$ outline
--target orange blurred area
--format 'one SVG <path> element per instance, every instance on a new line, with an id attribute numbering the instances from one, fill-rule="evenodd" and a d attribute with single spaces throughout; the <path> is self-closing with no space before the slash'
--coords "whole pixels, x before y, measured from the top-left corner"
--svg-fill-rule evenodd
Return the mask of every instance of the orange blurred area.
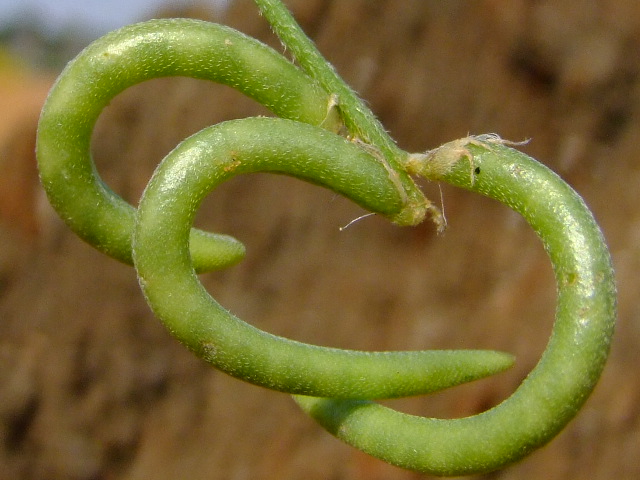
<path id="1" fill-rule="evenodd" d="M 9 227 L 27 235 L 34 235 L 38 232 L 37 207 L 37 198 L 41 196 L 37 179 L 37 170 L 35 160 L 35 134 L 40 110 L 54 79 L 52 75 L 46 75 L 30 69 L 6 51 L 0 51 L 0 126 L 0 222 Z"/>

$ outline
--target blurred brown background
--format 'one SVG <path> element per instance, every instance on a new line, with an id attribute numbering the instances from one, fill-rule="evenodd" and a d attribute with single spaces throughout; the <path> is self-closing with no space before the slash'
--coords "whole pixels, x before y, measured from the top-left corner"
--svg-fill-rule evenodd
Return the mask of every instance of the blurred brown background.
<path id="1" fill-rule="evenodd" d="M 71 234 L 49 209 L 37 182 L 33 150 L 38 110 L 54 77 L 18 68 L 3 68 L 0 85 L 0 479 L 258 479 L 405 480 L 425 477 L 389 466 L 338 442 L 298 411 L 289 397 L 245 384 L 210 369 L 169 336 L 144 303 L 133 270 L 100 255 Z M 631 479 L 640 478 L 640 378 L 640 310 L 637 299 L 640 258 L 640 142 L 640 8 L 635 0 L 534 1 L 530 0 L 435 1 L 409 0 L 290 0 L 297 18 L 346 80 L 358 90 L 404 149 L 419 152 L 470 133 L 496 132 L 511 140 L 533 139 L 523 149 L 557 171 L 582 194 L 600 222 L 611 248 L 619 282 L 620 318 L 610 360 L 594 395 L 571 425 L 548 446 L 507 469 L 478 479 Z M 441 237 L 428 222 L 416 228 L 398 228 L 378 218 L 367 218 L 340 233 L 339 228 L 363 212 L 333 194 L 288 178 L 254 175 L 235 179 L 215 192 L 200 215 L 201 225 L 238 236 L 249 248 L 248 258 L 236 268 L 202 277 L 214 296 L 243 319 L 271 332 L 318 344 L 365 349 L 495 348 L 517 354 L 517 366 L 508 373 L 437 395 L 387 402 L 406 412 L 450 418 L 482 411 L 509 395 L 539 358 L 553 322 L 555 292 L 550 267 L 539 242 L 521 218 L 493 201 L 441 186 L 450 229 Z M 155 80 L 124 93 L 105 111 L 96 131 L 93 151 L 104 179 L 120 193 L 135 202 L 157 162 L 185 136 L 218 121 L 265 112 L 230 89 L 186 79 Z M 217 20 L 277 45 L 252 2 L 238 0 Z M 164 15 L 212 17 L 208 8 L 193 8 L 186 11 L 166 11 Z M 426 193 L 438 200 L 438 185 L 425 185 Z"/>

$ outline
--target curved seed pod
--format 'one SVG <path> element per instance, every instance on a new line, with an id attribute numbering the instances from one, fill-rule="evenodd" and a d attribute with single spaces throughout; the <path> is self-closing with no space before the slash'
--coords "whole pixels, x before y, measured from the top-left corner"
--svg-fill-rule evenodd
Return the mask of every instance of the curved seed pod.
<path id="1" fill-rule="evenodd" d="M 410 416 L 367 401 L 295 397 L 300 406 L 330 432 L 350 444 L 374 456 L 401 467 L 441 475 L 461 475 L 491 471 L 521 458 L 549 441 L 574 417 L 595 386 L 605 364 L 616 317 L 616 294 L 611 260 L 602 235 L 591 214 L 580 197 L 554 173 L 524 154 L 510 148 L 495 136 L 481 136 L 451 142 L 428 154 L 412 156 L 408 169 L 430 179 L 443 181 L 497 199 L 522 215 L 539 235 L 553 264 L 558 290 L 556 319 L 550 341 L 539 363 L 513 394 L 499 405 L 481 414 L 465 418 L 446 420 Z"/>
<path id="2" fill-rule="evenodd" d="M 389 398 L 434 391 L 495 373 L 511 366 L 512 356 L 492 351 L 361 352 L 313 346 L 270 335 L 247 324 L 225 310 L 206 292 L 193 270 L 188 249 L 188 234 L 197 210 L 205 196 L 220 183 L 238 174 L 261 171 L 291 175 L 334 190 L 370 210 L 393 218 L 404 213 L 407 207 L 384 165 L 375 158 L 342 137 L 317 127 L 281 119 L 250 118 L 223 123 L 206 129 L 186 140 L 163 160 L 143 194 L 138 211 L 133 248 L 135 264 L 143 291 L 156 316 L 162 320 L 170 331 L 200 357 L 229 374 L 255 384 L 290 393 L 356 398 Z"/>
<path id="3" fill-rule="evenodd" d="M 332 129 L 339 128 L 339 121 L 330 96 L 311 79 L 278 53 L 265 45 L 230 28 L 202 21 L 177 19 L 171 20 L 154 20 L 126 27 L 106 35 L 89 46 L 67 66 L 52 89 L 43 109 L 38 129 L 37 154 L 41 180 L 52 205 L 74 232 L 101 251 L 123 262 L 131 263 L 131 237 L 133 226 L 134 209 L 105 185 L 98 175 L 90 155 L 91 134 L 99 114 L 114 97 L 128 87 L 152 78 L 171 76 L 184 76 L 214 81 L 233 87 L 267 107 L 279 116 Z M 220 268 L 236 262 L 244 256 L 244 247 L 231 237 L 194 231 L 192 242 L 194 263 L 198 271 Z"/>

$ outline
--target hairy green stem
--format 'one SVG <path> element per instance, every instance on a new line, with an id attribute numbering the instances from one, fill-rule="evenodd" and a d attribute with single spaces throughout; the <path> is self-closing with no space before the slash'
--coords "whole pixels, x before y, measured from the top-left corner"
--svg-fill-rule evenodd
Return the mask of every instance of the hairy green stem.
<path id="1" fill-rule="evenodd" d="M 293 55 L 304 71 L 319 82 L 326 91 L 335 95 L 338 108 L 351 135 L 379 148 L 388 159 L 393 162 L 406 157 L 406 152 L 400 149 L 386 131 L 382 125 L 360 98 L 344 81 L 299 26 L 289 11 L 280 0 L 254 0 L 283 44 Z"/>
<path id="2" fill-rule="evenodd" d="M 444 420 L 407 415 L 368 401 L 326 399 L 296 396 L 299 405 L 329 431 L 351 445 L 386 461 L 405 468 L 440 475 L 461 475 L 494 470 L 521 458 L 550 440 L 574 417 L 595 386 L 605 364 L 616 317 L 616 295 L 611 259 L 598 226 L 581 198 L 555 174 L 529 157 L 509 147 L 492 135 L 459 140 L 443 146 L 428 155 L 414 156 L 408 166 L 413 172 L 494 198 L 521 214 L 539 235 L 553 264 L 558 292 L 556 319 L 549 343 L 539 363 L 513 394 L 499 405 L 481 414 L 461 419 Z"/>

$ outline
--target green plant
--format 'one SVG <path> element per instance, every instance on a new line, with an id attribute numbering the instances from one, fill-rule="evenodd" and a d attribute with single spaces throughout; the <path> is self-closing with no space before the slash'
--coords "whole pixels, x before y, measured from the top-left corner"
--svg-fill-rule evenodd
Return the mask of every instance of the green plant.
<path id="1" fill-rule="evenodd" d="M 42 182 L 52 205 L 75 233 L 108 255 L 135 265 L 142 289 L 153 311 L 181 342 L 212 365 L 242 380 L 295 395 L 298 405 L 332 434 L 376 457 L 405 468 L 442 475 L 460 475 L 494 470 L 521 458 L 554 437 L 575 415 L 597 383 L 606 359 L 615 319 L 615 289 L 610 257 L 599 229 L 581 198 L 555 174 L 495 135 L 481 135 L 457 140 L 420 155 L 400 150 L 370 111 L 322 57 L 279 0 L 255 1 L 301 69 L 268 47 L 227 27 L 193 20 L 157 20 L 123 28 L 96 41 L 68 65 L 53 88 L 44 107 L 38 131 L 37 153 Z M 371 400 L 432 392 L 499 372 L 513 364 L 510 354 L 488 351 L 357 352 L 309 345 L 264 333 L 230 314 L 205 291 L 195 273 L 228 266 L 241 260 L 245 248 L 235 239 L 191 229 L 196 211 L 207 193 L 234 175 L 260 171 L 286 174 L 327 187 L 400 225 L 415 225 L 429 213 L 439 227 L 443 217 L 413 182 L 413 175 L 443 182 L 497 199 L 522 215 L 541 238 L 554 267 L 558 291 L 557 317 L 549 343 L 538 365 L 510 398 L 482 414 L 460 419 L 442 420 L 405 415 L 379 405 Z M 176 75 L 206 79 L 230 85 L 269 108 L 278 118 L 250 118 L 226 122 L 205 129 L 184 141 L 161 162 L 135 211 L 100 180 L 89 154 L 91 133 L 101 110 L 122 90 L 148 79 Z"/>

